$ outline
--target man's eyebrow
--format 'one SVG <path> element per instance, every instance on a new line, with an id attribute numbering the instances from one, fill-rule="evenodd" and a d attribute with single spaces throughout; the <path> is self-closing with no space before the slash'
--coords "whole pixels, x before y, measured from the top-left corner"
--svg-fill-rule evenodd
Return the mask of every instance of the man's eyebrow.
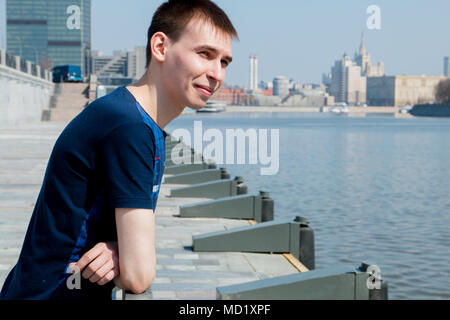
<path id="1" fill-rule="evenodd" d="M 219 51 L 215 48 L 207 45 L 203 45 L 196 48 L 196 50 L 198 50 L 205 49 L 213 52 L 217 54 Z M 233 59 L 232 58 L 232 57 L 227 55 L 226 57 L 225 55 L 225 59 L 228 60 L 228 63 L 231 63 Z"/>

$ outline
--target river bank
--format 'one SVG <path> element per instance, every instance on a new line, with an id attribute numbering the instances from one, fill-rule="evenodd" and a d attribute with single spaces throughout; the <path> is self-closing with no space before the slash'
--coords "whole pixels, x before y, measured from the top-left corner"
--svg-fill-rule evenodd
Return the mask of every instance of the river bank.
<path id="1" fill-rule="evenodd" d="M 219 113 L 306 113 L 330 113 L 330 106 L 318 107 L 283 106 L 227 106 Z M 377 116 L 391 116 L 397 118 L 413 118 L 413 114 L 399 112 L 399 107 L 372 106 L 370 107 L 347 107 L 348 112 L 336 115 L 341 116 L 356 117 Z M 183 114 L 196 114 L 195 110 L 188 108 L 186 108 Z M 208 114 L 207 112 L 202 114 Z"/>
<path id="2" fill-rule="evenodd" d="M 315 231 L 316 247 L 316 269 L 325 268 L 341 262 L 356 265 L 363 261 L 369 261 L 380 266 L 382 277 L 389 282 L 389 299 L 448 299 L 450 282 L 445 276 L 449 272 L 450 258 L 439 253 L 448 251 L 448 231 L 450 202 L 448 198 L 450 169 L 446 164 L 450 156 L 450 118 L 415 117 L 403 120 L 392 116 L 377 115 L 364 117 L 352 117 L 321 113 L 262 113 L 247 113 L 195 114 L 174 120 L 166 129 L 170 133 L 179 128 L 188 129 L 194 137 L 194 121 L 201 120 L 203 130 L 219 129 L 225 138 L 227 129 L 279 129 L 279 170 L 276 175 L 262 176 L 259 171 L 267 164 L 219 164 L 235 175 L 244 177 L 250 195 L 262 190 L 269 191 L 275 203 L 275 217 L 292 219 L 297 215 L 308 217 Z M 202 152 L 211 142 L 205 140 Z M 228 153 L 224 147 L 222 154 L 224 160 Z M 250 148 L 246 147 L 246 158 L 250 153 Z"/>
<path id="3" fill-rule="evenodd" d="M 225 108 L 225 112 L 304 112 L 308 113 L 315 112 L 321 112 L 321 107 L 297 107 L 275 106 L 228 106 Z"/>
<path id="4" fill-rule="evenodd" d="M 304 107 L 302 106 L 237 106 L 231 105 L 224 108 L 223 112 L 230 113 L 243 113 L 266 112 L 270 113 L 277 112 L 308 113 L 319 113 L 323 112 L 325 113 L 329 112 L 332 106 L 317 107 L 311 106 Z M 349 112 L 347 114 L 351 116 L 354 115 L 359 115 L 363 116 L 367 114 L 383 114 L 394 115 L 399 113 L 399 107 L 372 106 L 370 107 L 347 107 Z M 186 109 L 186 113 L 196 113 L 191 109 Z"/>

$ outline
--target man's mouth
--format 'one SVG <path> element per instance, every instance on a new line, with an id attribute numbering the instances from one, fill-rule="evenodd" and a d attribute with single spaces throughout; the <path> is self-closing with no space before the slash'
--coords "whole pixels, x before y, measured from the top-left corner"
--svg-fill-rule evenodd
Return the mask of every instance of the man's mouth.
<path id="1" fill-rule="evenodd" d="M 209 88 L 211 87 L 200 85 L 195 85 L 195 86 L 199 92 L 200 92 L 204 95 L 210 97 L 212 95 L 213 91 L 213 89 Z"/>

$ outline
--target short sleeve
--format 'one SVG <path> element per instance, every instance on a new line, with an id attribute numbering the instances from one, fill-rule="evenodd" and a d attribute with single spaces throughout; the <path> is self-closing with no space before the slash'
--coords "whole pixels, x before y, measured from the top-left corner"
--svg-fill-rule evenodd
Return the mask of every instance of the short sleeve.
<path id="1" fill-rule="evenodd" d="M 108 134 L 100 143 L 99 161 L 102 183 L 104 187 L 105 195 L 105 200 L 108 206 L 112 208 L 137 208 L 154 209 L 154 204 L 152 200 L 152 196 L 155 155 L 155 139 L 153 134 L 149 128 L 143 123 L 133 123 L 118 127 Z"/>

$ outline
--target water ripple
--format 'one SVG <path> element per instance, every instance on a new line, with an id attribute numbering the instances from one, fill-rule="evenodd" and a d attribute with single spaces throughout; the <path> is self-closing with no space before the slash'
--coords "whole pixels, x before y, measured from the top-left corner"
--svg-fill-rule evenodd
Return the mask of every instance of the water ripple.
<path id="1" fill-rule="evenodd" d="M 280 128 L 280 170 L 276 176 L 260 176 L 259 166 L 241 165 L 225 165 L 231 174 L 243 176 L 251 194 L 255 194 L 260 190 L 267 190 L 275 201 L 275 217 L 293 217 L 297 215 L 308 217 L 315 232 L 316 254 L 316 268 L 323 268 L 342 263 L 357 266 L 362 262 L 374 263 L 381 267 L 382 277 L 389 282 L 389 298 L 394 299 L 450 299 L 450 277 L 450 232 L 450 205 L 449 200 L 450 182 L 450 119 L 398 119 L 385 117 L 351 118 L 330 117 L 324 114 L 290 114 L 272 113 L 251 117 L 245 114 L 181 118 L 174 121 L 168 128 L 185 128 L 193 132 L 193 120 L 202 119 L 204 128 L 216 128 L 223 131 L 227 128 Z"/>

